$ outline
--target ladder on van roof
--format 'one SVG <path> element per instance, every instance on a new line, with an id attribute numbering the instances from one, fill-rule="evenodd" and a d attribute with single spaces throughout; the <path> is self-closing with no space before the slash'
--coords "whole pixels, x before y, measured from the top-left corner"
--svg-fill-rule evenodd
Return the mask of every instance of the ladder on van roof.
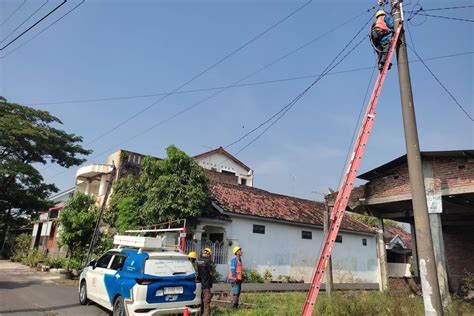
<path id="1" fill-rule="evenodd" d="M 123 235 L 118 235 L 114 236 L 114 244 L 120 247 L 127 247 L 143 249 L 165 249 L 178 250 L 183 253 L 184 253 L 186 241 L 186 219 L 180 219 L 178 220 L 144 226 L 136 229 L 126 230 Z M 177 239 L 178 243 L 170 244 L 166 242 L 169 241 L 165 238 L 159 238 L 158 235 L 165 235 L 161 237 L 166 237 L 167 234 L 171 234 L 174 233 L 180 233 Z M 154 235 L 156 237 L 150 237 L 150 235 Z M 138 234 L 138 237 L 133 235 Z"/>
<path id="2" fill-rule="evenodd" d="M 324 274 L 326 268 L 338 233 L 344 216 L 344 212 L 348 203 L 356 176 L 359 167 L 374 123 L 375 114 L 375 110 L 390 63 L 402 29 L 402 24 L 401 22 L 393 37 L 385 64 L 378 76 L 364 117 L 354 147 L 351 159 L 348 164 L 347 170 L 340 188 L 332 211 L 330 215 L 331 223 L 327 234 L 325 237 L 324 246 L 317 264 L 305 302 L 302 313 L 303 316 L 311 316 L 320 289 Z"/>

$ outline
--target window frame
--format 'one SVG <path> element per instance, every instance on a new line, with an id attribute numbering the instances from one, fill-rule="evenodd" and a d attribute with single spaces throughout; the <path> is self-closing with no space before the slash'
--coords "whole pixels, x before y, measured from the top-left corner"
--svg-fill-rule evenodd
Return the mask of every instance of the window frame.
<path id="1" fill-rule="evenodd" d="M 116 271 L 122 271 L 124 266 L 125 266 L 125 262 L 128 256 L 126 254 L 122 253 L 114 253 L 113 257 L 108 265 L 109 269 Z M 123 261 L 121 266 L 120 269 L 116 269 L 112 268 L 112 266 L 116 258 L 117 258 L 120 257 L 124 258 L 124 261 Z"/>
<path id="2" fill-rule="evenodd" d="M 94 268 L 99 268 L 108 269 L 115 254 L 113 251 L 109 251 L 104 254 L 97 260 L 95 266 L 94 264 Z M 109 255 L 111 256 L 108 261 L 107 265 L 105 267 L 99 266 L 98 265 L 101 259 L 105 257 L 105 256 Z"/>
<path id="3" fill-rule="evenodd" d="M 307 240 L 312 240 L 312 231 L 308 231 L 302 230 L 301 233 L 301 238 Z M 308 237 L 309 235 L 309 239 Z"/>
<path id="4" fill-rule="evenodd" d="M 343 243 L 343 239 L 342 235 L 337 235 L 335 241 L 335 243 Z"/>
<path id="5" fill-rule="evenodd" d="M 367 246 L 367 238 L 362 238 L 362 244 L 363 246 Z"/>
<path id="6" fill-rule="evenodd" d="M 253 227 L 252 232 L 255 234 L 260 234 L 264 235 L 265 233 L 265 225 L 257 224 L 253 224 Z M 261 228 L 263 228 L 263 230 L 258 230 Z"/>

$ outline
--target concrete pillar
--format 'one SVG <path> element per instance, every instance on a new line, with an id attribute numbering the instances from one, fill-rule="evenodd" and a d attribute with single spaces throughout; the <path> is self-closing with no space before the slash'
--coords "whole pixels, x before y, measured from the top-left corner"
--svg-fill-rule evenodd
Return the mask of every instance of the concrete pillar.
<path id="1" fill-rule="evenodd" d="M 414 277 L 419 277 L 419 276 L 418 255 L 417 250 L 416 230 L 415 229 L 414 223 L 410 223 L 410 230 L 412 238 L 412 258 L 413 256 L 412 262 L 412 266 L 414 273 Z"/>
<path id="2" fill-rule="evenodd" d="M 443 211 L 442 204 L 442 196 L 440 184 L 436 182 L 433 174 L 432 163 L 429 161 L 423 161 L 423 172 L 428 206 L 428 210 L 433 243 L 433 248 L 435 257 L 440 293 L 443 302 L 443 306 L 447 306 L 449 302 L 449 290 L 447 272 L 446 254 L 445 251 L 441 217 Z"/>
<path id="3" fill-rule="evenodd" d="M 384 240 L 383 235 L 384 228 L 383 219 L 377 216 L 378 221 L 378 225 L 376 231 L 376 236 L 378 264 L 379 268 L 380 275 L 379 290 L 382 292 L 388 292 L 388 275 L 387 260 L 385 244 Z"/>
<path id="4" fill-rule="evenodd" d="M 91 184 L 89 180 L 87 178 L 86 182 L 85 195 L 90 195 L 90 190 Z"/>
<path id="5" fill-rule="evenodd" d="M 107 187 L 107 174 L 102 174 L 101 177 L 99 188 L 98 196 L 102 196 L 105 195 Z"/>
<path id="6" fill-rule="evenodd" d="M 328 263 L 325 274 L 325 281 L 326 281 L 325 285 L 325 289 L 327 294 L 330 295 L 333 289 L 333 282 L 332 265 L 332 261 L 331 256 L 328 261 Z M 326 236 L 328 233 L 330 225 L 330 218 L 329 214 L 332 209 L 333 208 L 328 206 L 327 201 L 326 204 L 324 215 L 324 235 Z"/>
<path id="7" fill-rule="evenodd" d="M 449 302 L 449 291 L 447 271 L 446 256 L 442 229 L 441 214 L 429 214 L 430 223 L 432 234 L 434 252 L 438 275 L 438 279 L 441 297 L 443 301 L 443 306 L 447 306 Z"/>
<path id="8" fill-rule="evenodd" d="M 201 252 L 202 234 L 204 231 L 204 225 L 200 225 L 199 223 L 194 231 L 194 238 L 196 241 L 196 252 L 198 252 L 198 256 L 201 256 Z"/>

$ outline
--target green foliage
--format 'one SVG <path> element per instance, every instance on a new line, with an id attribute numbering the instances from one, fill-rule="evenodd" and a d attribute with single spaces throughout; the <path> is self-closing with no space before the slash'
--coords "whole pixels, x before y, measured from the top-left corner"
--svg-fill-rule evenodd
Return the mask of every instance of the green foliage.
<path id="1" fill-rule="evenodd" d="M 459 295 L 463 298 L 467 297 L 471 292 L 474 292 L 474 273 L 465 270 L 462 278 L 459 290 Z"/>
<path id="2" fill-rule="evenodd" d="M 358 221 L 363 223 L 371 227 L 377 227 L 378 225 L 378 221 L 376 217 L 369 216 L 360 214 L 352 214 L 351 212 L 351 216 Z M 399 224 L 395 221 L 388 219 L 384 219 L 383 221 L 385 226 L 392 227 L 399 227 Z"/>
<path id="3" fill-rule="evenodd" d="M 183 218 L 194 218 L 200 215 L 202 211 L 210 202 L 211 196 L 207 186 L 208 181 L 202 168 L 197 165 L 192 158 L 174 146 L 169 146 L 167 150 L 167 159 L 159 160 L 147 156 L 143 161 L 143 167 L 140 176 L 137 180 L 130 176 L 119 180 L 114 186 L 114 193 L 111 198 L 109 219 L 115 220 L 115 224 L 119 231 L 134 227 L 148 225 L 161 222 Z"/>
<path id="4" fill-rule="evenodd" d="M 67 133 L 57 128 L 57 125 L 63 123 L 56 117 L 47 112 L 13 103 L 7 102 L 5 98 L 0 97 L 0 190 L 1 194 L 0 203 L 0 217 L 3 217 L 4 225 L 8 224 L 10 228 L 15 222 L 15 218 L 22 218 L 23 214 L 34 215 L 37 211 L 46 209 L 53 205 L 47 199 L 50 194 L 59 191 L 54 184 L 45 184 L 41 173 L 34 167 L 35 163 L 45 164 L 49 161 L 67 167 L 80 164 L 84 160 L 77 157 L 91 153 L 80 146 L 82 138 L 76 135 Z"/>
<path id="5" fill-rule="evenodd" d="M 263 278 L 265 282 L 267 282 L 271 281 L 272 277 L 273 277 L 272 272 L 268 269 L 267 268 L 264 272 Z"/>
<path id="6" fill-rule="evenodd" d="M 61 226 L 61 232 L 59 242 L 60 246 L 67 246 L 70 256 L 74 258 L 80 256 L 90 242 L 93 234 L 95 225 L 99 211 L 97 207 L 95 206 L 93 197 L 85 195 L 77 191 L 73 198 L 69 200 L 61 211 L 59 219 Z"/>
<path id="7" fill-rule="evenodd" d="M 26 233 L 24 233 L 19 235 L 18 235 L 15 240 L 15 250 L 20 253 L 23 254 L 27 254 L 29 250 L 31 243 L 31 235 Z"/>
<path id="8" fill-rule="evenodd" d="M 16 237 L 15 242 L 15 250 L 11 258 L 13 262 L 14 261 L 20 262 L 21 261 L 25 261 L 27 256 L 30 249 L 31 241 L 31 235 L 29 234 L 21 234 Z"/>
<path id="9" fill-rule="evenodd" d="M 250 269 L 243 269 L 243 278 L 244 282 L 249 283 L 264 283 L 264 279 L 262 277 L 256 270 Z"/>
<path id="10" fill-rule="evenodd" d="M 213 283 L 217 283 L 221 281 L 222 279 L 222 275 L 218 272 L 217 272 L 216 268 L 216 264 L 213 262 L 211 262 L 211 278 Z"/>

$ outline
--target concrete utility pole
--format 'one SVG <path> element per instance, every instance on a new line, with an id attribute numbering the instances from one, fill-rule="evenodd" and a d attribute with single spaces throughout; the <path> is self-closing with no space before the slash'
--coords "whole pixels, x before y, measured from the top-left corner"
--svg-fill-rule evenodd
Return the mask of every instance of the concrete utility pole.
<path id="1" fill-rule="evenodd" d="M 411 183 L 412 201 L 416 233 L 418 245 L 419 266 L 425 312 L 425 315 L 443 315 L 443 310 L 439 286 L 430 225 L 422 168 L 422 164 L 418 138 L 412 91 L 404 31 L 403 29 L 399 39 L 400 44 L 397 47 L 397 58 L 404 127 L 410 183 Z M 402 0 L 391 0 L 392 14 L 395 30 L 401 22 L 402 24 L 403 17 Z"/>
<path id="2" fill-rule="evenodd" d="M 326 281 L 325 288 L 327 295 L 331 295 L 331 294 L 333 290 L 333 279 L 332 266 L 332 262 L 331 258 L 329 258 L 325 273 Z M 330 213 L 330 209 L 328 203 L 328 199 L 326 195 L 325 198 L 325 202 L 324 221 L 323 225 L 324 231 L 324 236 L 328 235 L 329 228 L 331 224 L 329 215 Z"/>

